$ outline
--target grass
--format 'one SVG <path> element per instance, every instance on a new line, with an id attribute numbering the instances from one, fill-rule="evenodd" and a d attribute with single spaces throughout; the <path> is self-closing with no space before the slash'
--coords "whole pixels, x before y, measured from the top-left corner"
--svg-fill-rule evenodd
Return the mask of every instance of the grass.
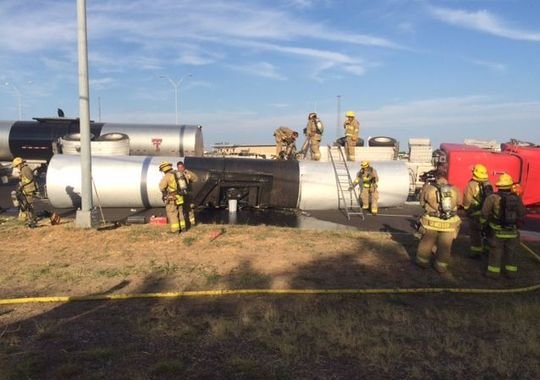
<path id="1" fill-rule="evenodd" d="M 178 378 L 293 379 L 406 378 L 540 378 L 538 359 L 540 355 L 540 293 L 509 295 L 467 295 L 445 294 L 371 296 L 349 295 L 330 295 L 236 296 L 96 302 L 0 307 L 0 379 L 57 378 L 173 379 Z M 0 264 L 11 270 L 0 279 L 5 295 L 88 294 L 102 292 L 161 292 L 198 289 L 371 287 L 448 286 L 434 271 L 421 272 L 411 265 L 405 249 L 415 248 L 416 240 L 411 237 L 396 238 L 390 234 L 329 231 L 324 233 L 272 227 L 264 228 L 230 226 L 214 240 L 210 240 L 222 226 L 198 226 L 175 240 L 166 234 L 166 228 L 143 226 L 122 227 L 113 231 L 87 232 L 60 226 L 56 229 L 37 229 L 29 232 L 33 237 L 32 250 L 0 229 L 0 240 L 12 254 L 0 256 Z M 456 256 L 452 266 L 467 287 L 509 287 L 538 282 L 537 263 L 523 251 L 522 260 L 525 278 L 516 282 L 489 282 L 479 276 L 482 264 Z M 539 253 L 539 245 L 531 244 L 532 249 Z"/>

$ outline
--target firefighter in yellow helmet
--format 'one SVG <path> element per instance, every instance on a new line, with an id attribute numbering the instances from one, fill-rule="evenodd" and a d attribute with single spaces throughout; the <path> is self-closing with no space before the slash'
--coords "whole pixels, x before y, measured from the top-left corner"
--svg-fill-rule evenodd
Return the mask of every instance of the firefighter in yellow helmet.
<path id="1" fill-rule="evenodd" d="M 486 277 L 499 278 L 502 268 L 507 276 L 511 278 L 516 276 L 518 268 L 515 261 L 515 255 L 519 248 L 519 238 L 520 236 L 518 226 L 523 220 L 526 214 L 526 210 L 520 197 L 511 190 L 514 183 L 510 174 L 502 173 L 495 185 L 498 187 L 498 192 L 492 194 L 487 197 L 481 210 L 481 214 L 488 222 L 490 229 L 488 234 L 489 254 L 488 265 L 486 273 Z"/>
<path id="2" fill-rule="evenodd" d="M 378 191 L 378 184 L 379 178 L 376 170 L 370 165 L 369 161 L 365 160 L 361 162 L 361 168 L 352 184 L 351 189 L 360 183 L 360 196 L 363 210 L 370 210 L 373 215 L 378 214 L 378 200 L 379 196 Z"/>
<path id="3" fill-rule="evenodd" d="M 177 170 L 175 173 L 176 178 L 180 195 L 184 196 L 184 201 L 181 207 L 181 211 L 179 214 L 180 228 L 185 230 L 186 226 L 185 215 L 187 214 L 189 218 L 190 226 L 194 226 L 196 223 L 194 208 L 195 209 L 191 192 L 192 192 L 192 183 L 198 182 L 198 176 L 193 172 L 185 168 L 184 161 L 177 161 Z"/>
<path id="4" fill-rule="evenodd" d="M 359 133 L 360 125 L 358 121 L 355 117 L 355 113 L 352 111 L 348 111 L 346 114 L 346 120 L 344 124 L 346 144 L 347 161 L 355 161 L 355 148 L 359 137 Z"/>
<path id="5" fill-rule="evenodd" d="M 324 126 L 322 122 L 318 117 L 316 113 L 313 112 L 308 115 L 308 120 L 305 131 L 306 136 L 306 140 L 308 143 L 311 155 L 311 160 L 319 161 L 321 156 L 320 152 L 320 148 L 321 138 L 324 130 Z M 303 151 L 305 157 L 307 153 L 307 144 L 304 144 Z"/>
<path id="6" fill-rule="evenodd" d="M 295 146 L 295 142 L 298 137 L 298 132 L 294 131 L 287 127 L 279 127 L 274 131 L 274 135 L 276 143 L 276 159 L 286 159 L 291 158 L 290 156 L 294 154 L 296 149 Z"/>
<path id="7" fill-rule="evenodd" d="M 440 273 L 447 273 L 453 240 L 457 237 L 461 221 L 457 214 L 457 209 L 461 202 L 461 194 L 457 188 L 449 184 L 444 172 L 438 172 L 436 180 L 434 183 L 426 185 L 422 192 L 420 200 L 420 204 L 424 209 L 424 214 L 420 220 L 422 237 L 419 243 L 415 260 L 416 264 L 423 268 L 429 267 L 433 250 L 436 252 L 433 263 L 435 270 Z"/>
<path id="8" fill-rule="evenodd" d="M 184 197 L 180 194 L 175 173 L 170 162 L 162 161 L 159 166 L 159 170 L 165 174 L 160 181 L 159 188 L 162 193 L 162 198 L 165 204 L 165 208 L 170 228 L 170 233 L 180 233 L 180 213 L 182 213 L 182 206 L 184 202 Z"/>
<path id="9" fill-rule="evenodd" d="M 463 201 L 463 206 L 469 218 L 470 251 L 469 255 L 473 258 L 479 258 L 488 249 L 484 244 L 484 238 L 487 227 L 486 220 L 481 215 L 481 209 L 486 198 L 493 193 L 493 187 L 489 182 L 488 171 L 485 165 L 477 164 L 473 166 L 472 177 L 467 186 L 464 192 Z"/>
<path id="10" fill-rule="evenodd" d="M 18 204 L 19 210 L 19 219 L 24 219 L 27 227 L 32 228 L 37 227 L 37 221 L 34 212 L 33 204 L 36 191 L 36 186 L 33 172 L 32 170 L 21 157 L 15 157 L 12 162 L 12 167 L 19 169 L 19 181 L 16 190 L 11 194 L 15 204 Z"/>

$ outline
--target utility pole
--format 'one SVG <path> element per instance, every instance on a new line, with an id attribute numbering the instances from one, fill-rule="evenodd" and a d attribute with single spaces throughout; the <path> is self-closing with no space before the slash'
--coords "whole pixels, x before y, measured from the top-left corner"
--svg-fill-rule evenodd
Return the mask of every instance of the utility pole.
<path id="1" fill-rule="evenodd" d="M 79 109 L 80 139 L 81 147 L 80 151 L 81 167 L 81 207 L 76 214 L 76 225 L 81 228 L 93 228 L 96 224 L 95 219 L 91 215 L 96 212 L 93 210 L 92 187 L 91 154 L 90 131 L 89 97 L 88 61 L 87 38 L 86 9 L 86 0 L 77 0 L 78 40 L 78 65 L 79 87 Z"/>
<path id="2" fill-rule="evenodd" d="M 337 120 L 336 135 L 336 139 L 340 138 L 341 136 L 340 130 L 341 122 L 341 95 L 337 95 Z"/>
<path id="3" fill-rule="evenodd" d="M 102 97 L 98 96 L 98 121 L 101 122 L 101 98 Z"/>

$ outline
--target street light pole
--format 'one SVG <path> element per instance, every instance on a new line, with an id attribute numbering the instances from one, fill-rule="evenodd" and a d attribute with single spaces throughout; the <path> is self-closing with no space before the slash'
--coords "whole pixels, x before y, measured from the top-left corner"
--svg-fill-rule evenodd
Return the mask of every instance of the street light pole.
<path id="1" fill-rule="evenodd" d="M 337 121 L 336 134 L 336 138 L 339 138 L 341 135 L 340 131 L 341 121 L 341 95 L 337 95 Z"/>
<path id="2" fill-rule="evenodd" d="M 193 75 L 190 73 L 182 77 L 177 81 L 175 81 L 170 77 L 166 75 L 161 75 L 160 78 L 162 78 L 166 79 L 170 82 L 173 87 L 175 91 L 175 124 L 179 124 L 178 116 L 179 112 L 179 88 L 184 79 L 188 77 L 191 77 Z"/>
<path id="3" fill-rule="evenodd" d="M 17 100 L 18 112 L 18 120 L 22 120 L 22 96 L 20 91 L 13 83 L 9 82 L 5 82 L 6 87 L 7 86 L 11 86 L 15 92 Z"/>

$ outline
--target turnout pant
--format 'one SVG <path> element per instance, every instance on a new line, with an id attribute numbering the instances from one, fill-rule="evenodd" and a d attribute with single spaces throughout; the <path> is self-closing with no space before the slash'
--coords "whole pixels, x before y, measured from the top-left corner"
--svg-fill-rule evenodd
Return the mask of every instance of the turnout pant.
<path id="1" fill-rule="evenodd" d="M 372 213 L 377 213 L 378 211 L 378 201 L 379 195 L 377 190 L 376 189 L 372 190 L 371 188 L 362 187 L 361 194 L 360 194 L 362 206 L 362 208 L 367 210 L 369 208 Z"/>
<path id="2" fill-rule="evenodd" d="M 440 272 L 446 271 L 450 259 L 451 251 L 451 247 L 454 239 L 455 233 L 454 231 L 444 232 L 426 229 L 420 241 L 417 251 L 416 261 L 421 265 L 429 265 L 432 254 L 434 248 L 436 248 L 434 265 L 436 270 Z"/>
<path id="3" fill-rule="evenodd" d="M 176 205 L 176 202 L 173 200 L 171 200 L 166 203 L 165 207 L 166 213 L 170 227 L 171 232 L 180 232 L 180 216 L 183 220 L 183 215 L 181 216 L 182 212 L 182 205 Z"/>
<path id="4" fill-rule="evenodd" d="M 311 159 L 317 161 L 319 161 L 321 156 L 320 151 L 320 143 L 321 139 L 320 135 L 315 136 L 311 137 L 310 142 Z"/>
<path id="5" fill-rule="evenodd" d="M 482 233 L 484 224 L 480 223 L 479 217 L 475 216 L 470 216 L 469 219 L 470 248 L 471 255 L 481 255 L 484 251 L 484 245 Z"/>
<path id="6" fill-rule="evenodd" d="M 352 137 L 347 136 L 346 139 L 346 144 L 347 160 L 350 161 L 355 161 L 355 149 L 357 141 L 357 139 L 353 139 Z"/>
<path id="7" fill-rule="evenodd" d="M 519 241 L 520 243 L 519 235 L 513 238 L 498 238 L 492 230 L 488 238 L 488 242 L 490 250 L 489 252 L 488 265 L 487 271 L 494 275 L 500 274 L 502 268 L 510 276 L 517 274 L 518 268 L 515 261 L 515 255 L 519 247 Z"/>

